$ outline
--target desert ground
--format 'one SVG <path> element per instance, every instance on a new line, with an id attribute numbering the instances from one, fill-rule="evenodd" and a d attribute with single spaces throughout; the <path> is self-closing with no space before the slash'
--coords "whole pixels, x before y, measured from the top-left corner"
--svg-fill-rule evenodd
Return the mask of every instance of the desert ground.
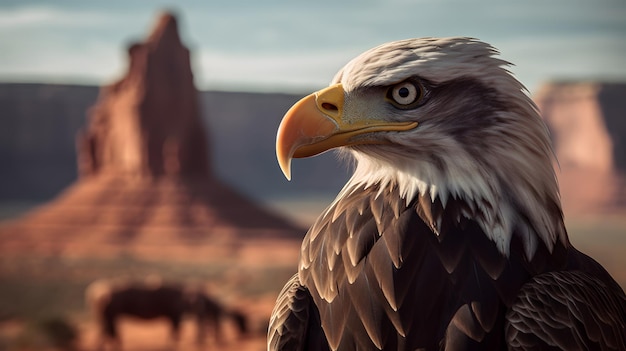
<path id="1" fill-rule="evenodd" d="M 261 350 L 265 348 L 265 334 L 269 318 L 276 296 L 282 285 L 295 271 L 295 254 L 293 262 L 269 266 L 253 266 L 250 261 L 243 264 L 232 261 L 213 262 L 209 259 L 190 263 L 179 261 L 154 261 L 129 257 L 116 257 L 91 259 L 14 256 L 0 258 L 0 350 L 97 350 L 100 335 L 93 314 L 85 303 L 84 292 L 90 282 L 103 277 L 108 278 L 128 277 L 140 280 L 149 275 L 159 275 L 167 281 L 180 282 L 203 286 L 205 291 L 225 306 L 239 310 L 247 317 L 250 330 L 248 334 L 241 336 L 232 320 L 225 319 L 223 323 L 223 342 L 218 344 L 211 330 L 207 331 L 205 343 L 201 346 L 196 345 L 196 321 L 189 316 L 183 322 L 177 350 Z M 118 324 L 123 350 L 172 350 L 169 322 L 164 318 L 148 321 L 129 317 L 120 319 Z M 75 332 L 74 346 L 55 348 L 55 344 L 62 343 L 66 337 L 61 330 L 40 327 L 52 320 L 62 322 Z"/>
<path id="2" fill-rule="evenodd" d="M 162 260 L 152 257 L 134 257 L 124 254 L 108 257 L 38 257 L 18 253 L 0 258 L 0 351 L 27 350 L 69 350 L 86 351 L 97 350 L 99 335 L 93 316 L 85 305 L 83 295 L 87 285 L 97 278 L 127 276 L 140 278 L 150 274 L 157 274 L 168 280 L 203 284 L 207 292 L 225 305 L 243 311 L 248 318 L 251 331 L 246 335 L 240 335 L 231 321 L 224 321 L 224 341 L 218 344 L 210 331 L 203 345 L 196 345 L 196 326 L 193 320 L 187 318 L 183 323 L 180 340 L 176 344 L 171 341 L 168 322 L 163 319 L 144 321 L 131 318 L 123 318 L 119 324 L 123 351 L 158 351 L 173 350 L 175 344 L 177 350 L 264 350 L 268 320 L 276 297 L 283 284 L 296 271 L 298 251 L 296 246 L 275 255 L 282 258 L 276 262 L 258 261 L 248 251 L 246 260 L 240 260 L 235 257 L 217 260 L 207 257 L 190 259 L 184 256 Z M 574 216 L 567 220 L 571 241 L 578 248 L 601 262 L 622 286 L 626 287 L 626 218 L 621 212 L 609 215 L 589 217 Z M 283 202 L 271 205 L 305 226 L 313 220 L 324 204 Z M 58 330 L 46 330 L 40 326 L 51 319 L 61 321 L 76 334 L 73 339 Z M 63 347 L 63 338 L 73 340 Z"/>

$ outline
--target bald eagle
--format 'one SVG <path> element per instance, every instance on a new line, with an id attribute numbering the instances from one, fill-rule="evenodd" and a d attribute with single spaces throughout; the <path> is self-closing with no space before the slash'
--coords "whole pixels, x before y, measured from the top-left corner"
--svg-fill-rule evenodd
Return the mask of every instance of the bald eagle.
<path id="1" fill-rule="evenodd" d="M 553 165 L 553 153 L 547 129 L 523 85 L 514 78 L 494 47 L 472 38 L 419 38 L 386 43 L 357 56 L 338 72 L 330 86 L 301 99 L 285 114 L 278 131 L 276 147 L 278 162 L 289 180 L 291 159 L 312 156 L 335 148 L 355 161 L 354 174 L 327 209 L 320 215 L 303 240 L 298 271 L 282 289 L 272 313 L 268 335 L 268 350 L 533 350 L 554 349 L 577 350 L 626 350 L 626 296 L 621 288 L 600 264 L 574 248 L 568 240 Z"/>

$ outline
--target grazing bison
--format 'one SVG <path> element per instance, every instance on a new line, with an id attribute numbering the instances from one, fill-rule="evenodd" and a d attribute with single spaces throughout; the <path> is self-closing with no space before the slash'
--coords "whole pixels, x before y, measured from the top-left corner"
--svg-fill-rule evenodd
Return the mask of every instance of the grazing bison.
<path id="1" fill-rule="evenodd" d="M 86 289 L 86 300 L 96 319 L 100 330 L 99 350 L 103 350 L 108 344 L 114 349 L 121 349 L 121 343 L 116 325 L 117 320 L 122 316 L 130 316 L 146 320 L 158 318 L 165 318 L 170 322 L 172 339 L 175 345 L 178 340 L 180 324 L 185 315 L 196 317 L 198 329 L 197 344 L 204 343 L 206 329 L 211 328 L 215 331 L 215 338 L 218 343 L 222 342 L 221 324 L 226 317 L 232 318 L 242 334 L 247 333 L 247 321 L 245 315 L 237 311 L 228 309 L 224 307 L 200 291 L 180 284 L 164 283 L 157 279 L 149 279 L 145 281 L 113 281 L 101 280 L 93 283 Z"/>
<path id="2" fill-rule="evenodd" d="M 244 335 L 248 334 L 247 318 L 244 314 L 236 310 L 226 308 L 204 294 L 199 294 L 195 296 L 195 300 L 192 304 L 193 308 L 198 319 L 198 344 L 203 343 L 205 336 L 204 332 L 212 328 L 215 332 L 215 338 L 217 343 L 220 344 L 224 341 L 222 339 L 221 324 L 224 318 L 231 318 L 235 323 L 240 334 Z"/>

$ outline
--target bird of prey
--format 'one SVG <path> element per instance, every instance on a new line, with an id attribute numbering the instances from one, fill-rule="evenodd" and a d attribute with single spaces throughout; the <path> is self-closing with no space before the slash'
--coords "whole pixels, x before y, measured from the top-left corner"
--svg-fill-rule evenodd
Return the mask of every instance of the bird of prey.
<path id="1" fill-rule="evenodd" d="M 495 48 L 474 38 L 414 38 L 384 44 L 358 55 L 338 72 L 329 86 L 300 100 L 285 115 L 277 132 L 277 159 L 288 180 L 292 159 L 312 156 L 334 148 L 355 162 L 354 173 L 339 194 L 308 231 L 302 243 L 297 274 L 290 279 L 278 297 L 268 329 L 268 350 L 626 350 L 626 297 L 622 289 L 600 264 L 574 248 L 567 237 L 553 165 L 554 156 L 547 129 L 523 85 L 507 70 L 509 63 L 499 58 Z"/>

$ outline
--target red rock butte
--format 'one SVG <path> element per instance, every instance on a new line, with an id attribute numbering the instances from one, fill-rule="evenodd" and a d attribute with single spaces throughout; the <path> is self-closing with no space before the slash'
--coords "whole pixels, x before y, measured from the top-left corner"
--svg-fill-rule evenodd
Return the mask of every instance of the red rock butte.
<path id="1" fill-rule="evenodd" d="M 543 85 L 534 98 L 551 131 L 556 155 L 559 161 L 556 170 L 560 185 L 565 215 L 573 215 L 626 214 L 626 138 L 626 120 L 623 115 L 626 108 L 626 84 L 620 83 L 587 82 L 583 81 L 555 81 Z"/>
<path id="2" fill-rule="evenodd" d="M 56 198 L 15 220 L 0 225 L 0 252 L 71 255 L 128 254 L 162 258 L 169 256 L 201 259 L 208 256 L 215 258 L 247 251 L 265 252 L 271 259 L 280 259 L 275 250 L 283 244 L 296 252 L 304 231 L 283 218 L 252 202 L 218 179 L 213 175 L 196 89 L 193 82 L 189 50 L 181 43 L 175 17 L 170 13 L 161 15 L 154 29 L 145 42 L 129 46 L 129 66 L 127 74 L 115 83 L 102 88 L 97 103 L 88 111 L 87 126 L 77 135 L 77 147 L 79 179 Z"/>

